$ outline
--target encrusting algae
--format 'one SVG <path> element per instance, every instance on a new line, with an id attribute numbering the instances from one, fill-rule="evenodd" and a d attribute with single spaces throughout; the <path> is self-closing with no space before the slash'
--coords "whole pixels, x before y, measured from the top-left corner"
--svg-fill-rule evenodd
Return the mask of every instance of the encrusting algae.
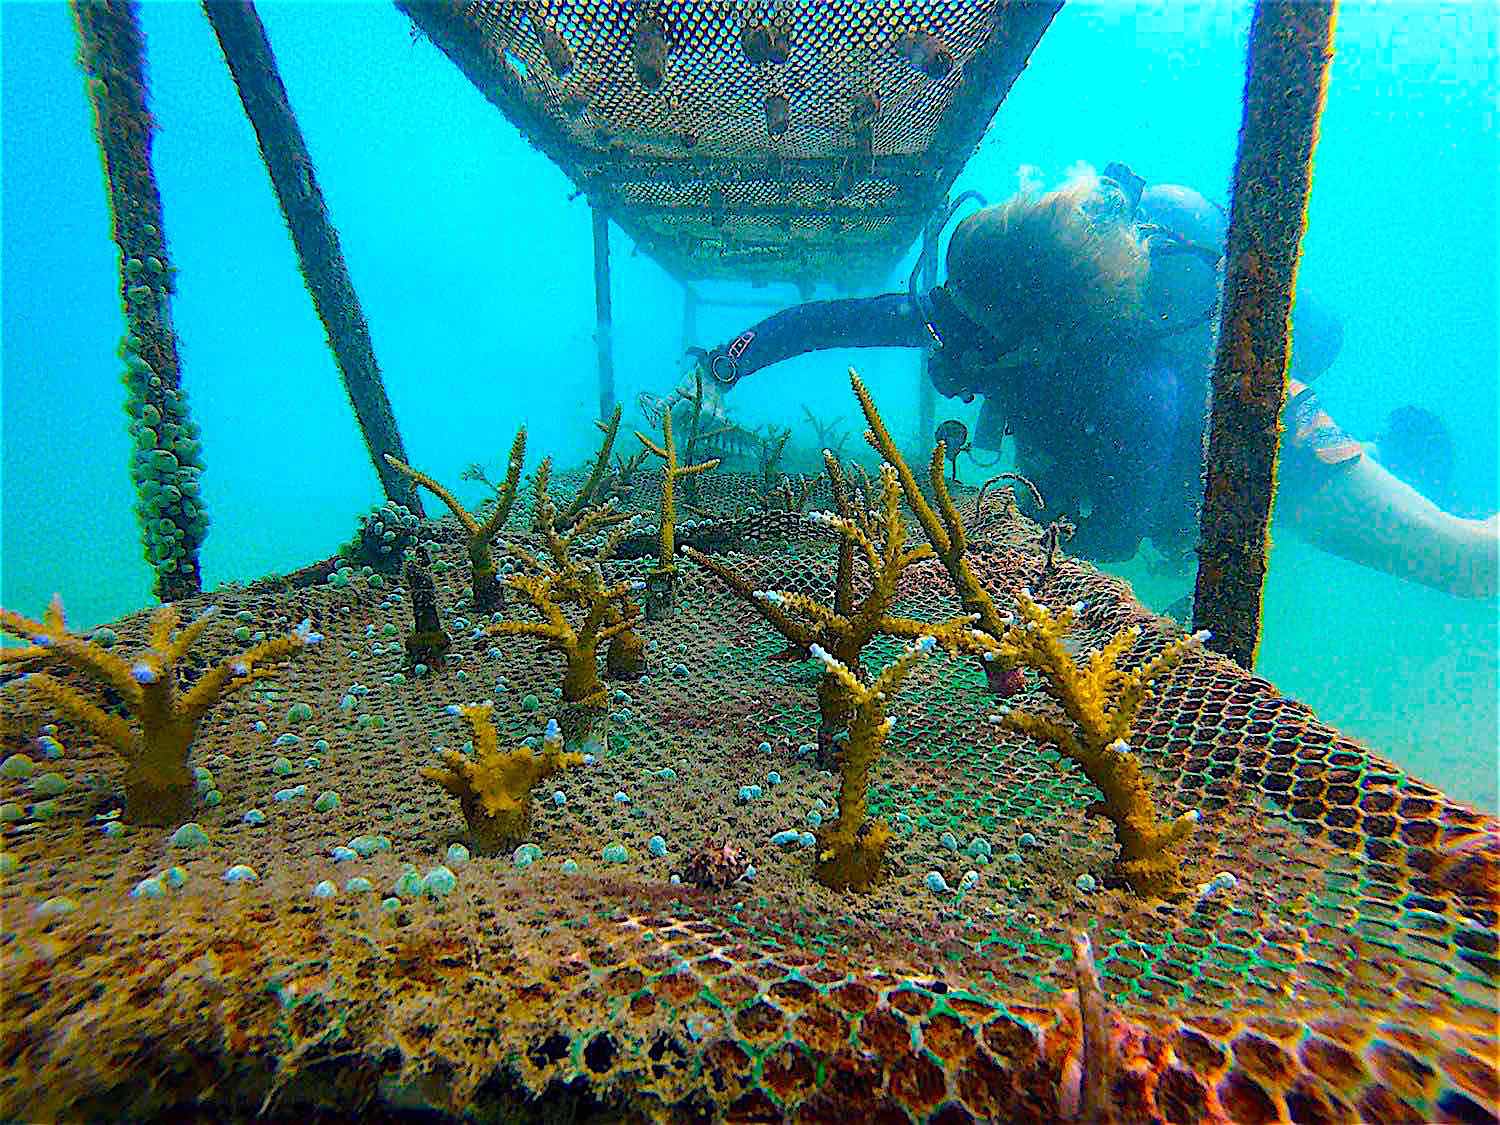
<path id="1" fill-rule="evenodd" d="M 31 643 L 24 647 L 0 649 L 0 665 L 31 662 L 72 667 L 96 679 L 118 694 L 135 719 L 134 724 L 101 708 L 75 688 L 42 671 L 26 676 L 30 685 L 56 707 L 82 722 L 126 760 L 124 818 L 128 823 L 169 826 L 188 820 L 195 792 L 194 778 L 186 760 L 203 717 L 227 692 L 268 675 L 272 668 L 322 640 L 306 621 L 290 634 L 268 639 L 207 669 L 186 691 L 180 691 L 177 666 L 214 617 L 211 609 L 179 629 L 180 613 L 172 603 L 159 607 L 151 617 L 148 647 L 129 661 L 67 629 L 61 597 L 55 596 L 41 623 L 0 608 L 0 630 Z"/>
<path id="2" fill-rule="evenodd" d="M 446 750 L 442 752 L 443 767 L 422 767 L 420 776 L 436 782 L 458 799 L 478 855 L 500 855 L 510 851 L 530 837 L 532 821 L 532 791 L 542 781 L 568 768 L 583 765 L 582 754 L 564 751 L 562 735 L 555 721 L 549 722 L 540 752 L 523 745 L 507 751 L 500 751 L 490 703 L 455 708 L 472 730 L 474 751 L 472 758 L 458 751 Z"/>

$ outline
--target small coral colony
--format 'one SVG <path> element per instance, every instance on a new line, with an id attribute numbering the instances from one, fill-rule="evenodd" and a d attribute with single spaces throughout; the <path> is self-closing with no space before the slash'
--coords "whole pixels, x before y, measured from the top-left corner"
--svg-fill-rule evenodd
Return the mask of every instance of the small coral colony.
<path id="1" fill-rule="evenodd" d="M 943 443 L 932 451 L 925 489 L 893 441 L 861 379 L 851 370 L 851 383 L 867 424 L 866 439 L 883 460 L 874 478 L 823 451 L 833 510 L 805 515 L 837 539 L 836 581 L 831 605 L 800 593 L 755 588 L 719 558 L 675 542 L 677 495 L 720 462 L 679 457 L 671 408 L 661 411 L 659 438 L 637 432 L 642 452 L 609 468 L 621 411 L 602 424 L 603 445 L 580 492 L 564 505 L 553 497 L 551 458 L 542 461 L 533 479 L 532 532 L 525 542 L 502 538 L 521 484 L 526 432 L 516 434 L 503 480 L 474 512 L 430 476 L 388 456 L 393 468 L 446 504 L 457 522 L 469 561 L 473 604 L 494 637 L 529 639 L 562 658 L 560 709 L 541 740 L 502 749 L 488 704 L 452 708 L 472 728 L 472 752 L 449 751 L 420 774 L 456 797 L 477 853 L 506 854 L 528 840 L 534 794 L 541 781 L 586 761 L 579 749 L 607 737 L 605 678 L 634 679 L 645 671 L 646 649 L 636 626 L 672 615 L 681 557 L 712 575 L 784 637 L 794 655 L 820 661 L 818 753 L 838 775 L 837 815 L 819 826 L 811 873 L 819 883 L 839 891 L 866 891 L 879 881 L 891 829 L 870 814 L 867 795 L 888 735 L 898 691 L 915 666 L 935 652 L 981 661 L 991 691 L 1010 695 L 1033 671 L 1052 704 L 1039 710 L 1006 709 L 1004 725 L 1058 751 L 1102 796 L 1093 809 L 1112 823 L 1119 849 L 1114 874 L 1140 898 L 1174 897 L 1182 891 L 1180 847 L 1194 829 L 1196 814 L 1160 820 L 1130 742 L 1133 722 L 1153 680 L 1170 671 L 1201 635 L 1174 640 L 1140 668 L 1120 666 L 1140 631 L 1124 630 L 1082 661 L 1064 641 L 1081 607 L 1048 608 L 1022 590 L 1013 614 L 1002 612 L 969 566 L 966 532 L 945 480 Z M 201 722 L 225 695 L 302 656 L 321 639 L 308 623 L 216 662 L 187 682 L 180 666 L 212 618 L 212 609 L 184 625 L 171 603 L 154 611 L 144 650 L 123 656 L 104 638 L 70 632 L 57 599 L 39 621 L 0 610 L 0 628 L 23 643 L 0 650 L 6 670 L 21 672 L 35 695 L 125 759 L 123 821 L 172 827 L 189 819 L 197 792 L 190 754 Z M 440 668 L 448 643 L 438 619 L 436 593 L 409 513 L 392 502 L 369 517 L 350 551 L 393 570 L 404 563 L 416 624 L 406 643 L 410 661 Z M 639 520 L 617 510 L 617 499 L 646 460 L 660 461 L 659 554 L 644 582 L 610 582 L 603 569 Z M 944 621 L 922 621 L 893 612 L 902 573 L 915 562 L 936 559 L 947 572 L 963 612 Z M 723 885 L 744 867 L 728 848 L 694 857 L 700 886 Z M 907 642 L 884 668 L 867 667 L 869 645 L 880 636 Z M 913 513 L 926 541 L 913 541 L 905 511 Z M 69 669 L 110 691 L 90 693 Z"/>

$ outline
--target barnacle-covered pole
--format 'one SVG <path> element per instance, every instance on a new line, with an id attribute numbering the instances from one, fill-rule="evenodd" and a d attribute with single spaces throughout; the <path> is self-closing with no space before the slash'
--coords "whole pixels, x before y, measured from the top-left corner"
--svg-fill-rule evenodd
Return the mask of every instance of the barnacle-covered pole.
<path id="1" fill-rule="evenodd" d="M 203 7 L 223 51 L 242 104 L 256 134 L 259 148 L 297 253 L 301 271 L 324 329 L 371 458 L 386 495 L 422 517 L 421 499 L 410 488 L 404 477 L 384 459 L 388 453 L 404 463 L 407 457 L 373 349 L 370 334 L 314 173 L 313 163 L 292 110 L 268 40 L 254 5 L 246 0 L 205 0 Z"/>
<path id="2" fill-rule="evenodd" d="M 1312 163 L 1332 53 L 1335 8 L 1332 0 L 1297 3 L 1263 0 L 1255 8 L 1249 39 L 1244 110 L 1235 171 L 1227 245 L 1228 270 L 1212 385 L 1213 397 L 1194 604 L 1194 627 L 1212 632 L 1212 647 L 1250 669 L 1258 647 L 1281 414 L 1285 403 L 1289 321 L 1310 191 Z"/>
<path id="3" fill-rule="evenodd" d="M 199 550 L 209 525 L 198 485 L 202 469 L 197 425 L 191 420 L 181 384 L 178 345 L 170 314 L 170 297 L 175 287 L 163 229 L 162 203 L 150 155 L 155 123 L 147 106 L 145 45 L 134 2 L 110 0 L 106 2 L 75 2 L 72 7 L 79 46 L 78 61 L 87 76 L 87 89 L 102 157 L 114 238 L 119 251 L 121 292 L 127 326 L 122 346 L 130 432 L 133 438 L 132 475 L 138 494 L 137 508 L 147 560 L 155 571 L 154 592 L 165 603 L 200 592 Z"/>

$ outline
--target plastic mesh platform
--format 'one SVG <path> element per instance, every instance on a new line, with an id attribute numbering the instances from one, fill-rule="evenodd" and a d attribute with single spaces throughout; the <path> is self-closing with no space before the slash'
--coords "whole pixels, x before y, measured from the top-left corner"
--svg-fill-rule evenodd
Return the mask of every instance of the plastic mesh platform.
<path id="1" fill-rule="evenodd" d="M 917 237 L 971 153 L 1060 4 L 997 0 L 887 0 L 877 3 L 582 3 L 563 0 L 427 3 L 399 0 L 398 6 L 523 132 L 651 255 L 680 279 L 858 283 L 881 278 Z"/>
<path id="2" fill-rule="evenodd" d="M 1187 856 L 1190 885 L 1229 871 L 1238 885 L 1171 904 L 1141 905 L 1116 888 L 1078 889 L 1081 874 L 1103 880 L 1115 848 L 1110 831 L 1086 815 L 1091 788 L 1053 753 L 999 727 L 977 666 L 936 656 L 920 666 L 890 705 L 897 727 L 875 774 L 871 810 L 895 829 L 886 878 L 870 895 L 833 894 L 810 881 L 811 854 L 770 840 L 831 808 L 836 782 L 799 749 L 815 737 L 817 665 L 776 661 L 782 639 L 711 577 L 686 564 L 676 617 L 643 627 L 653 668 L 647 682 L 615 685 L 608 754 L 554 780 L 566 803 L 539 798 L 533 837 L 543 856 L 522 870 L 508 857 L 470 861 L 446 901 L 407 897 L 393 914 L 378 906 L 408 863 L 426 871 L 464 831 L 456 804 L 415 770 L 467 736 L 445 705 L 491 699 L 505 740 L 538 732 L 553 698 L 560 663 L 527 642 L 472 637 L 463 606 L 463 549 L 440 543 L 436 579 L 460 661 L 438 676 L 399 675 L 408 614 L 397 583 L 291 588 L 270 581 L 213 597 L 225 612 L 199 645 L 205 660 L 231 650 L 238 611 L 269 631 L 310 615 L 327 640 L 272 681 L 214 711 L 192 759 L 211 768 L 225 803 L 197 812 L 211 842 L 190 852 L 165 846 L 166 831 L 140 828 L 107 838 L 95 818 L 119 766 L 66 723 L 59 769 L 75 781 L 48 818 L 32 815 L 25 782 L 0 779 L 0 798 L 29 810 L 3 836 L 20 869 L 6 878 L 0 998 L 0 1115 L 21 1120 L 222 1119 L 260 1111 L 319 1120 L 535 1119 L 1064 1122 L 1079 1104 L 1083 1054 L 1069 933 L 1090 934 L 1108 1006 L 1108 1093 L 1115 1120 L 1172 1122 L 1494 1121 L 1498 824 L 1388 764 L 1222 657 L 1191 652 L 1142 709 L 1136 737 L 1160 809 L 1203 814 Z M 1088 599 L 1075 641 L 1085 651 L 1126 625 L 1142 625 L 1131 666 L 1178 632 L 1135 602 L 1124 583 L 1067 559 L 1044 584 L 1035 524 L 993 515 L 975 535 L 973 566 L 1004 606 L 1024 584 L 1050 604 Z M 730 561 L 756 583 L 829 596 L 833 547 L 804 520 L 782 513 L 744 523 Z M 668 881 L 695 847 L 727 836 L 744 846 L 757 869 L 753 880 L 713 894 Z M 957 611 L 946 577 L 929 562 L 907 572 L 898 610 L 934 620 Z M 0 687 L 5 754 L 32 747 L 45 715 L 15 681 Z M 187 870 L 186 888 L 154 902 L 125 897 L 133 883 L 175 862 Z M 748 480 L 705 479 L 704 506 L 732 513 L 755 503 Z M 386 834 L 392 850 L 335 865 L 328 851 L 359 833 Z M 39 920 L 31 908 L 57 894 L 79 902 L 75 914 Z M 222 871 L 242 861 L 263 874 L 252 888 L 225 888 Z M 928 890 L 930 870 L 956 888 L 970 868 L 980 877 L 963 895 Z M 123 646 L 142 639 L 143 616 L 116 624 Z M 325 787 L 341 794 L 340 807 L 320 815 L 310 802 Z M 270 791 L 302 783 L 307 795 L 282 803 Z M 330 901 L 308 893 L 320 878 L 340 885 Z M 313 720 L 291 724 L 292 701 L 309 703 Z M 353 874 L 371 879 L 374 893 L 342 889 Z M 269 814 L 261 828 L 241 821 L 250 804 Z M 625 864 L 601 858 L 610 842 L 628 848 Z M 643 574 L 642 560 L 614 563 L 613 574 Z M 991 845 L 988 862 L 969 850 L 976 836 Z M 286 779 L 270 769 L 283 754 L 295 767 Z"/>

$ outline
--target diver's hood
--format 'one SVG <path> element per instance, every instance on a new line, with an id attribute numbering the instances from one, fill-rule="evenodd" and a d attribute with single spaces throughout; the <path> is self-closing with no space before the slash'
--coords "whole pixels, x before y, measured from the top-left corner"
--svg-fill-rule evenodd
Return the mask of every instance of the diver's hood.
<path id="1" fill-rule="evenodd" d="M 1195 323 L 1217 305 L 1220 274 L 1202 256 L 1192 253 L 1172 253 L 1170 241 L 1158 245 L 1154 239 L 1148 242 L 1153 250 L 1144 298 L 1148 319 L 1160 326 Z M 1222 251 L 1227 233 L 1227 218 L 1223 211 L 1199 192 L 1180 185 L 1152 185 L 1142 192 L 1135 219 L 1144 229 L 1163 228 L 1178 240 Z"/>

